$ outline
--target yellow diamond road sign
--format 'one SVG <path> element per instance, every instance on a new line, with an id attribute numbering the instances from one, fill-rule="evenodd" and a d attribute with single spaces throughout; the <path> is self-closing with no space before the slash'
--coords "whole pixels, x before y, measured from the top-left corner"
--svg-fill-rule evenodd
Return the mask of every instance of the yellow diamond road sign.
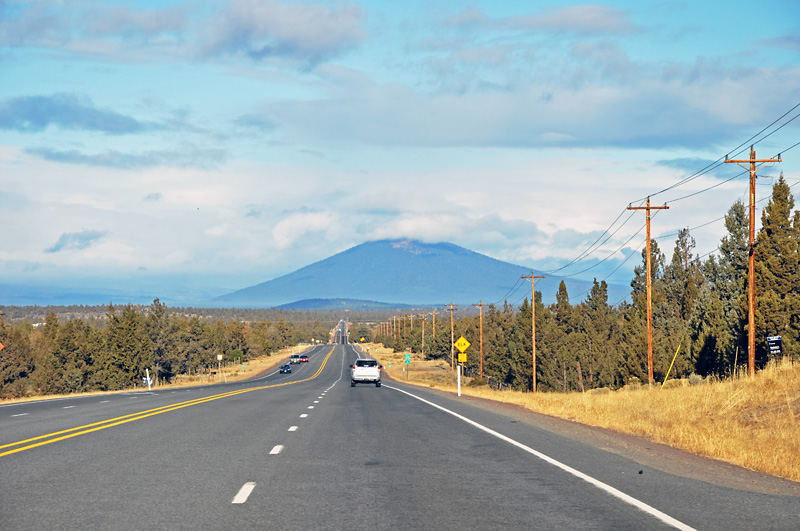
<path id="1" fill-rule="evenodd" d="M 462 335 L 455 343 L 455 347 L 462 353 L 470 346 L 470 344 Z"/>

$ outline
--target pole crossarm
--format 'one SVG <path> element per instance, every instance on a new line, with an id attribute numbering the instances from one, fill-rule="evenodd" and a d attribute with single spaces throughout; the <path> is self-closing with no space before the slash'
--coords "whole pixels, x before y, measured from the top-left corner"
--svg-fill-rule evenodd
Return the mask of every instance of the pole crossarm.
<path id="1" fill-rule="evenodd" d="M 536 393 L 537 382 L 536 375 L 536 350 L 535 317 L 535 279 L 543 279 L 547 277 L 543 276 L 535 276 L 533 269 L 530 276 L 521 276 L 522 279 L 531 279 L 532 295 L 531 300 L 532 320 L 531 318 L 532 329 L 532 392 Z"/>
<path id="2" fill-rule="evenodd" d="M 650 199 L 648 196 L 645 207 L 637 207 L 627 206 L 628 210 L 646 210 L 646 290 L 647 312 L 648 366 L 648 380 L 650 385 L 654 384 L 653 363 L 653 347 L 652 324 L 652 284 L 651 261 L 651 233 L 650 229 L 651 223 L 651 210 L 664 210 L 670 208 L 666 205 L 659 207 L 652 207 L 650 203 Z"/>
<path id="3" fill-rule="evenodd" d="M 755 280 L 754 270 L 755 260 L 755 186 L 757 170 L 768 164 L 782 161 L 780 153 L 776 159 L 756 159 L 755 147 L 751 146 L 750 159 L 742 160 L 731 160 L 726 154 L 725 163 L 734 163 L 749 171 L 750 176 L 749 183 L 749 241 L 748 264 L 748 367 L 750 377 L 754 376 L 755 372 Z M 749 167 L 742 166 L 749 163 Z M 757 167 L 757 163 L 762 165 Z"/>

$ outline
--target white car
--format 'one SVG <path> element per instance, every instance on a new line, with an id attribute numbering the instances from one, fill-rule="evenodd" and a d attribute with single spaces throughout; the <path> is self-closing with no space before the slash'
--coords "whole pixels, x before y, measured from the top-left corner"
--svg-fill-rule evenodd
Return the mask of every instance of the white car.
<path id="1" fill-rule="evenodd" d="M 383 368 L 376 359 L 357 359 L 351 367 L 351 387 L 355 387 L 357 383 L 374 383 L 376 387 L 381 387 L 381 372 Z"/>

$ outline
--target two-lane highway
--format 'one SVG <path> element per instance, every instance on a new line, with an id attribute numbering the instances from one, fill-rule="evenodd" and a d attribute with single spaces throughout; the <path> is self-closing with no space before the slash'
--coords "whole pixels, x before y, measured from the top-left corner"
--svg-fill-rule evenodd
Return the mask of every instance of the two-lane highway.
<path id="1" fill-rule="evenodd" d="M 349 366 L 358 354 L 352 345 L 324 345 L 309 351 L 310 362 L 297 365 L 291 375 L 272 374 L 251 382 L 210 386 L 184 391 L 106 395 L 56 402 L 50 401 L 0 408 L 0 520 L 2 529 L 137 529 L 150 526 L 172 529 L 307 529 L 312 528 L 569 529 L 795 529 L 799 516 L 800 499 L 791 495 L 769 495 L 731 489 L 645 467 L 619 455 L 549 432 L 510 410 L 473 407 L 469 400 L 387 381 L 381 386 L 349 386 Z"/>

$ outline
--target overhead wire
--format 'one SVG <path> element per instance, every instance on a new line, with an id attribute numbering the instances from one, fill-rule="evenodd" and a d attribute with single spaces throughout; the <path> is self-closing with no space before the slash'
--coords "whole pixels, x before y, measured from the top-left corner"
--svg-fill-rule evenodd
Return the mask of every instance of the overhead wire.
<path id="1" fill-rule="evenodd" d="M 552 275 L 583 261 L 602 247 L 628 223 L 635 213 L 630 214 L 612 233 L 613 228 L 623 216 L 625 208 L 614 220 L 597 238 L 593 243 L 568 263 L 555 269 L 542 272 Z M 733 153 L 735 157 L 745 150 L 748 145 L 755 145 L 765 140 L 799 118 L 800 112 L 764 135 L 771 128 L 800 107 L 800 101 L 772 122 L 728 152 L 728 156 Z M 699 170 L 675 183 L 646 197 L 630 202 L 641 203 L 649 198 L 677 188 L 716 169 L 724 164 L 725 157 L 720 157 Z M 745 171 L 698 191 L 667 201 L 671 203 L 681 201 L 702 194 L 749 173 Z M 594 268 L 608 260 L 623 248 L 637 235 L 641 232 L 643 226 L 619 248 L 594 264 L 582 270 L 571 274 L 558 276 L 569 278 L 582 274 Z M 516 283 L 511 287 L 504 298 L 506 299 L 522 289 L 518 278 Z M 603 280 L 611 276 L 637 252 L 632 252 L 610 273 Z M 698 229 L 724 219 L 724 216 L 694 227 Z M 788 152 L 800 146 L 800 141 L 783 150 L 779 154 Z M 660 236 L 653 239 L 662 239 L 679 233 Z M 703 257 L 713 253 L 716 249 L 706 253 Z"/>

